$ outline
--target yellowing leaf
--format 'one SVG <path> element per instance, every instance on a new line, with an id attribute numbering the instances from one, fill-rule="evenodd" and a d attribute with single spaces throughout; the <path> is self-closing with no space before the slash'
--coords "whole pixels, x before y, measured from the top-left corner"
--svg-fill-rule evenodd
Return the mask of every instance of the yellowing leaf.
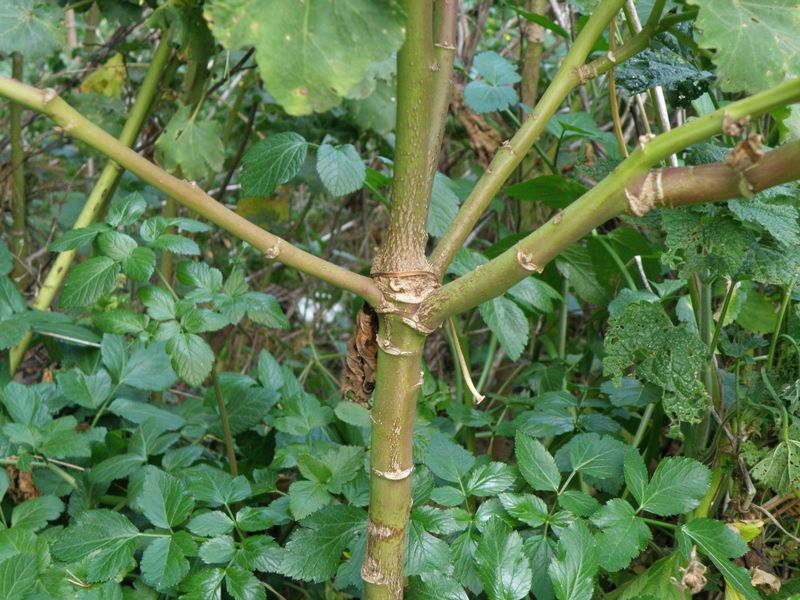
<path id="1" fill-rule="evenodd" d="M 762 529 L 764 524 L 763 520 L 743 520 L 729 523 L 729 527 L 730 527 L 738 532 L 747 543 L 759 535 Z"/>
<path id="2" fill-rule="evenodd" d="M 127 78 L 127 71 L 124 63 L 122 54 L 116 53 L 107 61 L 84 79 L 79 88 L 80 92 L 85 93 L 95 93 L 111 97 L 120 97 L 124 83 Z"/>

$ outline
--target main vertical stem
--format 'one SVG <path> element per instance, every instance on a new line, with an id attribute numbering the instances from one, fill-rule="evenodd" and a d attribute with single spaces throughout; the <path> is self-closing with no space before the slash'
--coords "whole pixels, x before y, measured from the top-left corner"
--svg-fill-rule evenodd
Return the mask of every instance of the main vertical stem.
<path id="1" fill-rule="evenodd" d="M 24 170 L 24 150 L 22 142 L 21 122 L 22 106 L 12 101 L 9 112 L 11 153 L 12 185 L 12 213 L 11 252 L 14 257 L 13 268 L 13 280 L 19 289 L 23 289 L 29 279 L 25 262 L 27 254 L 26 241 L 26 208 Z M 12 58 L 12 76 L 16 79 L 21 81 L 23 77 L 23 56 L 18 52 L 14 52 Z"/>
<path id="2" fill-rule="evenodd" d="M 372 413 L 370 502 L 366 556 L 361 573 L 365 583 L 365 598 L 369 600 L 401 598 L 404 581 L 404 562 L 408 520 L 411 507 L 412 477 L 412 434 L 417 398 L 422 385 L 421 355 L 425 337 L 403 323 L 399 317 L 387 316 L 381 320 L 379 337 L 388 343 L 379 353 Z"/>

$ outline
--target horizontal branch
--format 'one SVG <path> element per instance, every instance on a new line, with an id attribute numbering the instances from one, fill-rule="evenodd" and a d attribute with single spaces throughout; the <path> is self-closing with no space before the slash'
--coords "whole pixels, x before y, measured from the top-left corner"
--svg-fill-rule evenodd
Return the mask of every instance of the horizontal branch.
<path id="1" fill-rule="evenodd" d="M 444 286 L 431 295 L 420 308 L 418 319 L 425 327 L 436 327 L 447 318 L 500 295 L 533 272 L 538 272 L 566 248 L 603 223 L 627 210 L 638 216 L 659 205 L 672 206 L 746 196 L 758 190 L 800 177 L 800 142 L 795 142 L 758 158 L 757 152 L 744 152 L 750 140 L 741 142 L 726 162 L 698 167 L 661 169 L 648 173 L 649 169 L 671 154 L 710 137 L 733 124 L 800 101 L 800 78 L 785 82 L 767 91 L 728 105 L 722 109 L 698 118 L 648 141 L 642 141 L 634 153 L 604 180 L 519 243 L 488 263 Z M 744 154 L 738 160 L 734 153 Z"/>
<path id="2" fill-rule="evenodd" d="M 459 211 L 453 223 L 432 252 L 430 262 L 437 274 L 441 277 L 468 235 L 499 190 L 543 133 L 547 123 L 555 113 L 569 93 L 579 85 L 610 70 L 613 66 L 636 54 L 648 46 L 657 26 L 664 4 L 664 0 L 658 0 L 654 6 L 649 19 L 642 31 L 627 42 L 613 55 L 609 55 L 585 65 L 586 59 L 598 38 L 622 6 L 624 0 L 604 0 L 592 14 L 563 61 L 556 75 L 528 118 L 514 136 L 500 148 L 487 169 L 478 181 Z"/>
<path id="3" fill-rule="evenodd" d="M 371 279 L 338 266 L 305 251 L 249 222 L 213 199 L 193 182 L 178 179 L 144 158 L 92 123 L 63 100 L 51 89 L 40 90 L 12 79 L 0 76 L 0 95 L 53 119 L 65 134 L 83 142 L 114 161 L 146 182 L 240 239 L 247 242 L 262 252 L 266 258 L 279 260 L 288 266 L 359 295 L 371 303 L 379 303 L 381 296 L 379 290 Z"/>

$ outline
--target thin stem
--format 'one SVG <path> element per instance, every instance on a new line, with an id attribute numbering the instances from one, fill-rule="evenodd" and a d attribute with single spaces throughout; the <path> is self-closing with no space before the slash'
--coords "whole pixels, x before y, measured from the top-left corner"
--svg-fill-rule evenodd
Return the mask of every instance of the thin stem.
<path id="1" fill-rule="evenodd" d="M 713 336 L 709 345 L 709 356 L 712 358 L 716 350 L 721 332 L 724 326 L 724 322 L 727 314 L 734 291 L 738 288 L 738 282 L 730 281 L 723 302 L 717 322 L 715 327 Z"/>
<path id="2" fill-rule="evenodd" d="M 791 281 L 787 287 L 784 294 L 770 345 L 768 356 L 766 364 L 767 368 L 772 368 L 774 362 L 775 352 L 783 323 L 789 305 L 791 300 L 792 291 L 794 286 L 794 281 Z"/>
<path id="3" fill-rule="evenodd" d="M 120 134 L 119 143 L 128 146 L 133 145 L 156 98 L 162 73 L 170 55 L 169 32 L 165 32 L 156 49 L 146 75 L 142 82 L 131 110 Z M 109 161 L 98 178 L 73 226 L 74 229 L 86 227 L 95 221 L 113 195 L 122 172 L 121 168 L 115 161 Z M 76 256 L 76 250 L 69 250 L 59 253 L 47 274 L 32 304 L 33 309 L 48 310 L 56 294 L 60 288 Z M 29 332 L 11 351 L 9 357 L 11 375 L 16 371 L 30 343 L 32 336 Z"/>
<path id="4" fill-rule="evenodd" d="M 602 236 L 595 231 L 593 231 L 593 237 L 599 241 L 607 251 L 625 279 L 628 286 L 632 291 L 637 291 L 637 287 L 633 278 L 619 255 L 610 243 Z"/>
<path id="5" fill-rule="evenodd" d="M 22 129 L 21 120 L 23 105 L 12 101 L 9 112 L 10 128 L 12 183 L 12 206 L 11 250 L 14 260 L 12 277 L 17 287 L 21 290 L 25 288 L 29 279 L 26 261 L 27 254 L 26 239 L 26 208 L 24 166 L 24 150 L 22 140 Z M 23 75 L 23 58 L 21 52 L 14 52 L 12 56 L 12 77 L 22 80 Z"/>
<path id="6" fill-rule="evenodd" d="M 614 133 L 621 153 L 624 158 L 627 158 L 629 154 L 623 133 L 619 109 L 619 101 L 616 93 L 615 74 L 614 69 L 610 68 L 607 79 L 609 98 L 610 110 L 614 127 Z M 617 49 L 616 42 L 616 22 L 613 18 L 610 24 L 609 39 L 609 44 L 610 52 L 614 53 Z"/>
<path id="7" fill-rule="evenodd" d="M 483 392 L 487 383 L 498 348 L 498 337 L 492 332 L 490 339 L 486 357 L 483 368 L 476 387 L 481 392 Z"/>
<path id="8" fill-rule="evenodd" d="M 235 452 L 235 448 L 225 401 L 219 380 L 218 374 L 216 368 L 212 370 L 212 379 L 216 399 L 223 431 L 223 436 L 225 444 L 231 475 L 235 477 L 238 476 L 238 465 Z"/>
<path id="9" fill-rule="evenodd" d="M 448 321 L 452 337 L 453 335 L 454 344 L 459 365 L 463 374 L 464 380 L 476 404 L 478 404 L 484 400 L 485 396 L 481 395 L 477 388 L 475 386 L 469 371 L 469 367 L 462 351 L 457 330 L 456 329 L 453 319 L 451 317 Z"/>
<path id="10" fill-rule="evenodd" d="M 640 420 L 637 430 L 631 443 L 632 447 L 637 449 L 641 443 L 647 430 L 648 426 L 653 414 L 655 407 L 655 403 L 649 403 L 646 407 L 644 412 Z"/>
<path id="11" fill-rule="evenodd" d="M 569 312 L 568 307 L 569 285 L 569 281 L 567 277 L 564 277 L 562 281 L 562 288 L 561 292 L 563 300 L 559 317 L 558 358 L 563 361 L 566 356 L 566 345 L 568 329 L 568 324 Z"/>
<path id="12" fill-rule="evenodd" d="M 468 309 L 499 295 L 533 271 L 539 271 L 564 249 L 601 224 L 627 210 L 638 216 L 659 205 L 673 206 L 742 196 L 740 186 L 744 185 L 754 192 L 800 176 L 800 140 L 766 154 L 753 165 L 741 171 L 722 163 L 693 168 L 667 168 L 648 173 L 649 169 L 670 154 L 718 133 L 725 119 L 751 118 L 800 100 L 800 78 L 785 82 L 767 91 L 727 105 L 724 109 L 707 114 L 659 136 L 640 146 L 610 175 L 548 222 L 481 268 L 441 287 L 427 298 L 418 312 L 420 322 L 426 327 L 434 327 L 450 316 Z"/>
<path id="13" fill-rule="evenodd" d="M 84 142 L 164 193 L 175 198 L 187 207 L 261 251 L 270 259 L 279 259 L 288 266 L 359 295 L 373 304 L 377 304 L 382 296 L 376 284 L 369 278 L 337 266 L 303 250 L 253 224 L 215 201 L 197 186 L 187 181 L 177 179 L 124 145 L 81 115 L 50 89 L 42 91 L 5 77 L 0 77 L 0 95 L 22 104 L 33 110 L 48 115 L 71 137 Z"/>

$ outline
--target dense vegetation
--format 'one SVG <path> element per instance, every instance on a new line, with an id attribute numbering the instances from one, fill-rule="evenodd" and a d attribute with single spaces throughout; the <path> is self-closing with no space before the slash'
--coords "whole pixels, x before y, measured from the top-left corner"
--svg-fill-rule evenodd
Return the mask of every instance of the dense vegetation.
<path id="1" fill-rule="evenodd" d="M 346 598 L 637 600 L 800 598 L 800 191 L 800 6 L 793 0 L 501 0 L 1 0 L 0 13 L 0 175 L 3 211 L 0 267 L 0 598 L 11 600 Z"/>

